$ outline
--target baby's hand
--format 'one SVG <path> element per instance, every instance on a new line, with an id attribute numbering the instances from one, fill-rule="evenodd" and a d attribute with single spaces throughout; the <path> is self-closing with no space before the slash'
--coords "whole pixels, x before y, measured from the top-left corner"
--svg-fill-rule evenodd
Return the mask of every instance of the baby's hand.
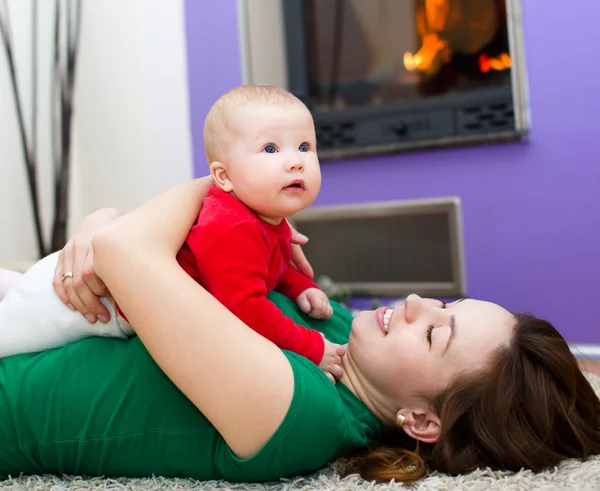
<path id="1" fill-rule="evenodd" d="M 341 361 L 341 357 L 345 355 L 345 348 L 338 344 L 332 343 L 324 337 L 324 354 L 319 366 L 335 385 L 336 380 L 341 379 L 344 373 Z"/>
<path id="2" fill-rule="evenodd" d="M 297 304 L 304 313 L 316 319 L 329 319 L 333 314 L 333 310 L 330 304 L 327 296 L 322 290 L 313 287 L 307 289 L 300 294 L 297 299 Z"/>

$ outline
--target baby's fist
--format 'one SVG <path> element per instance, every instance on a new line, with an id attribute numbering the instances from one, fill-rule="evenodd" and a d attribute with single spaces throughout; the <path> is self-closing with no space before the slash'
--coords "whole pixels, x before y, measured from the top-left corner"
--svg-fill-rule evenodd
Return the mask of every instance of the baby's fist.
<path id="1" fill-rule="evenodd" d="M 345 349 L 343 346 L 329 342 L 323 335 L 324 341 L 324 353 L 321 361 L 318 365 L 333 383 L 337 380 L 341 379 L 344 373 L 341 359 L 345 354 Z"/>
<path id="2" fill-rule="evenodd" d="M 327 295 L 320 289 L 312 287 L 307 289 L 298 296 L 296 303 L 304 313 L 316 319 L 329 319 L 333 314 L 333 310 L 329 302 Z"/>

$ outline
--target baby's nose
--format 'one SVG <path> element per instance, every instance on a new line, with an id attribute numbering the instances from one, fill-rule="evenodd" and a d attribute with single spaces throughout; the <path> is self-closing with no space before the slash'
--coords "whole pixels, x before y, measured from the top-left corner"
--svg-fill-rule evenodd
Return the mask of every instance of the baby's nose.
<path id="1" fill-rule="evenodd" d="M 301 160 L 297 159 L 291 159 L 288 164 L 288 170 L 292 170 L 301 171 L 303 170 L 304 166 Z"/>

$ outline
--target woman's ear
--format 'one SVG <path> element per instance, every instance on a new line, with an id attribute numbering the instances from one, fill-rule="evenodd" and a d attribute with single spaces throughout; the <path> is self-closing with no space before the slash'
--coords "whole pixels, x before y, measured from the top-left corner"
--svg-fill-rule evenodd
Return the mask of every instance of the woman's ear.
<path id="1" fill-rule="evenodd" d="M 216 161 L 210 164 L 210 172 L 214 182 L 216 186 L 226 192 L 230 192 L 233 191 L 233 183 L 231 182 L 226 164 Z"/>
<path id="2" fill-rule="evenodd" d="M 404 432 L 413 439 L 427 443 L 436 443 L 439 438 L 441 430 L 441 424 L 439 417 L 430 411 L 412 410 L 403 409 L 397 412 L 397 416 L 402 416 L 405 418 L 401 427 Z"/>

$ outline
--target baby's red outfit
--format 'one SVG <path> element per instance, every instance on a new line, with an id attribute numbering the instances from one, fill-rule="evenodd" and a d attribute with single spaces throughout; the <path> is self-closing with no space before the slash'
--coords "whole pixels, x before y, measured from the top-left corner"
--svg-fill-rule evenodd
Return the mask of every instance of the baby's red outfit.
<path id="1" fill-rule="evenodd" d="M 324 354 L 324 342 L 320 333 L 296 324 L 282 313 L 266 296 L 274 289 L 295 301 L 302 292 L 311 287 L 318 288 L 312 281 L 300 273 L 291 263 L 291 231 L 286 219 L 278 225 L 270 224 L 260 218 L 235 197 L 211 185 L 196 223 L 190 231 L 184 245 L 178 254 L 177 259 L 182 268 L 246 324 L 281 348 L 295 352 L 309 359 L 318 365 Z"/>

